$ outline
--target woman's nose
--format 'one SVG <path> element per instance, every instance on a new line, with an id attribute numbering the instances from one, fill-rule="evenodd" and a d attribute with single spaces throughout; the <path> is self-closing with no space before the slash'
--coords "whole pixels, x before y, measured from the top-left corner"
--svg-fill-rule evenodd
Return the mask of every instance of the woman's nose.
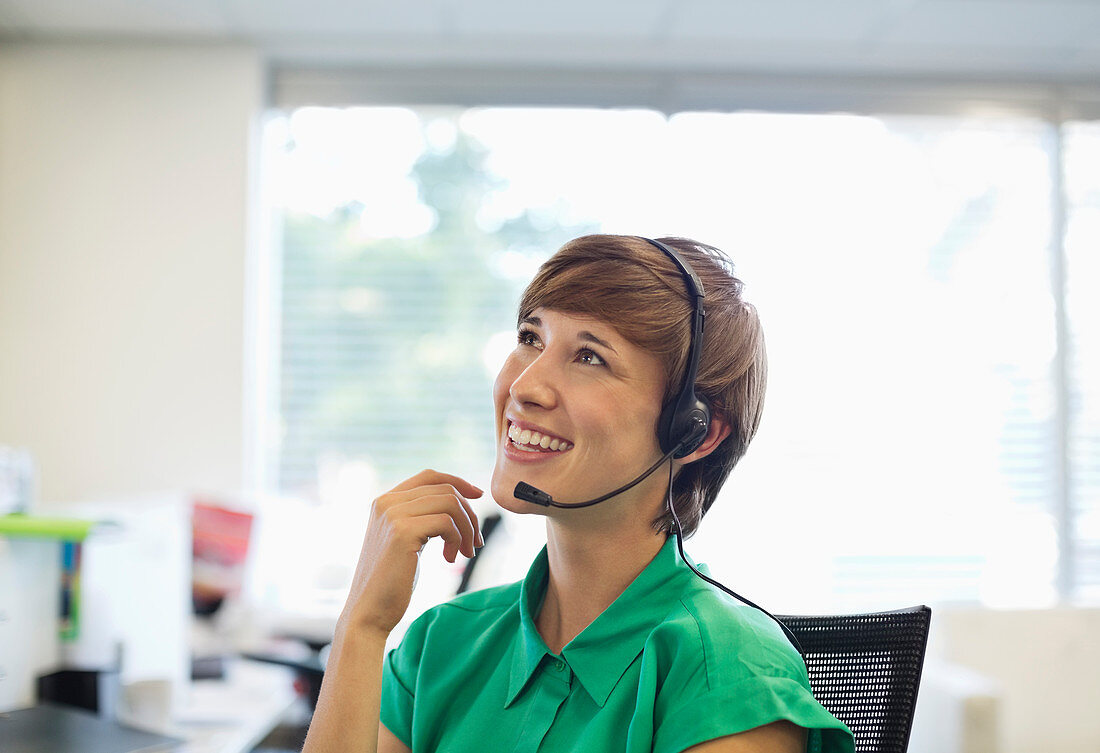
<path id="1" fill-rule="evenodd" d="M 553 408 L 557 402 L 557 381 L 553 368 L 543 354 L 529 362 L 513 380 L 509 389 L 509 393 L 512 399 L 520 404 L 538 406 L 544 408 Z"/>

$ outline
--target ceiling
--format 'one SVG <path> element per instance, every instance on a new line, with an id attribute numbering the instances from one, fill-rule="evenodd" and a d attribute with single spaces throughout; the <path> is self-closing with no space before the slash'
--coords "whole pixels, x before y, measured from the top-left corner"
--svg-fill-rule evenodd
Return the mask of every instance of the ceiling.
<path id="1" fill-rule="evenodd" d="M 1100 0 L 579 0 L 534 3 L 520 0 L 253 0 L 0 0 L 0 39 L 142 39 L 246 43 L 258 47 L 274 65 L 540 66 L 567 69 L 697 69 L 791 74 L 822 73 L 1004 80 L 1100 82 Z"/>

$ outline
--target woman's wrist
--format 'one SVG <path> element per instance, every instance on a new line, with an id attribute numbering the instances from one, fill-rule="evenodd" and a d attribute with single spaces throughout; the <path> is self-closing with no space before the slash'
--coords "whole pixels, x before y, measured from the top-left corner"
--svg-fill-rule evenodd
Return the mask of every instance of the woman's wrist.
<path id="1" fill-rule="evenodd" d="M 388 635 L 379 631 L 349 624 L 338 624 L 326 662 L 326 674 L 346 679 L 350 677 L 360 678 L 364 670 L 377 664 L 380 669 L 385 657 Z"/>
<path id="2" fill-rule="evenodd" d="M 338 619 L 334 634 L 334 643 L 338 641 L 342 642 L 353 641 L 357 643 L 380 643 L 384 645 L 387 641 L 392 630 L 387 630 L 373 623 L 368 619 L 354 616 L 345 611 Z"/>

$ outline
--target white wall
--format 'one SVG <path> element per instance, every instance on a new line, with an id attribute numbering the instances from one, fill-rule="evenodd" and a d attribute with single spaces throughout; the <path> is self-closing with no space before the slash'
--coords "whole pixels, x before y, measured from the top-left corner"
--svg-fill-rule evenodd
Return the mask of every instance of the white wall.
<path id="1" fill-rule="evenodd" d="M 0 47 L 0 443 L 30 448 L 39 466 L 39 499 L 47 504 L 171 489 L 237 489 L 242 485 L 246 227 L 250 133 L 262 104 L 263 66 L 259 53 L 240 46 L 133 43 L 25 43 Z"/>
<path id="2" fill-rule="evenodd" d="M 943 660 L 969 668 L 992 681 L 998 688 L 997 734 L 1005 753 L 1094 753 L 1100 749 L 1100 713 L 1100 609 L 1059 608 L 1043 610 L 944 609 L 933 612 L 935 647 L 930 639 L 929 652 Z"/>

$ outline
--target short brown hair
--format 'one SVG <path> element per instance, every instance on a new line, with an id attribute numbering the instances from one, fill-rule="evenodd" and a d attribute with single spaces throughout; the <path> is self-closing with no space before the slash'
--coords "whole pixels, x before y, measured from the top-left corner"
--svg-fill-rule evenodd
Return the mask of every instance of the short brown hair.
<path id="1" fill-rule="evenodd" d="M 692 303 L 679 270 L 668 256 L 644 240 L 633 236 L 587 235 L 568 242 L 541 267 L 521 298 L 518 318 L 521 322 L 539 307 L 606 321 L 630 342 L 657 356 L 665 366 L 665 405 L 680 391 L 688 357 Z M 744 454 L 760 423 L 766 385 L 767 363 L 763 331 L 755 307 L 742 299 L 743 282 L 735 276 L 733 262 L 719 249 L 685 238 L 660 238 L 661 242 L 673 248 L 691 265 L 704 286 L 705 330 L 695 391 L 710 404 L 711 412 L 727 419 L 732 432 L 711 454 L 683 468 L 673 484 L 673 502 L 686 538 L 694 533 L 732 469 Z M 672 531 L 673 519 L 667 511 L 652 522 L 657 531 Z"/>

